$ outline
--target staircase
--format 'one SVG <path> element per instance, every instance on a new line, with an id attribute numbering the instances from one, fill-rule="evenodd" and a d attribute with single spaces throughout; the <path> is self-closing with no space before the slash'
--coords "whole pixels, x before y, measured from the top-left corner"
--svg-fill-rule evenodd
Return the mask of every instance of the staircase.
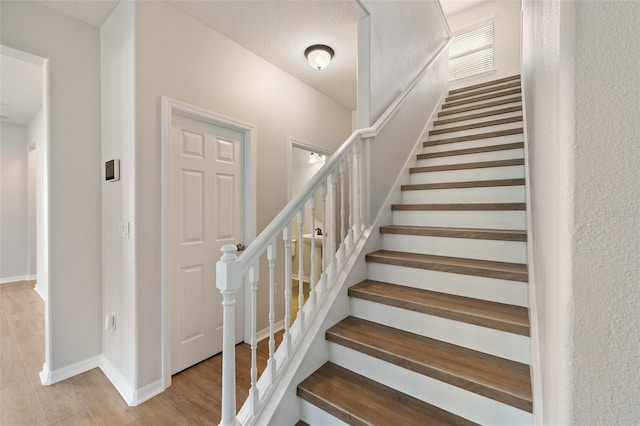
<path id="1" fill-rule="evenodd" d="M 529 367 L 529 331 L 526 250 L 525 193 L 521 99 L 519 75 L 451 91 L 414 167 L 410 169 L 411 183 L 402 187 L 402 204 L 392 205 L 393 223 L 380 228 L 384 249 L 367 255 L 368 279 L 349 289 L 351 314 L 326 332 L 330 360 L 298 385 L 297 393 L 301 402 L 302 424 L 319 425 L 357 424 L 386 425 L 532 424 L 532 396 Z"/>

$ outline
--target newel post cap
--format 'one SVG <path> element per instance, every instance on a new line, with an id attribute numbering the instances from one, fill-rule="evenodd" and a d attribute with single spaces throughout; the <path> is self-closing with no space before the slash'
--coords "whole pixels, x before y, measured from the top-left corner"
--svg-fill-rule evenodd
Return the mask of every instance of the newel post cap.
<path id="1" fill-rule="evenodd" d="M 237 254 L 237 246 L 230 244 L 222 246 L 221 250 L 223 254 L 220 260 L 216 264 L 216 287 L 221 291 L 235 291 L 242 287 L 242 276 Z"/>

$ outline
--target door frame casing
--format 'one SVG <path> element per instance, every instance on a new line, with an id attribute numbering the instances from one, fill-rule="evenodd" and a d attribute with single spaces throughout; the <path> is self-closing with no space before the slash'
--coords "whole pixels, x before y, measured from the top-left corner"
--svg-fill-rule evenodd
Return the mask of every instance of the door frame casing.
<path id="1" fill-rule="evenodd" d="M 171 385 L 171 351 L 172 347 L 171 334 L 171 303 L 169 283 L 167 277 L 167 272 L 168 259 L 175 255 L 175 248 L 169 245 L 169 238 L 171 226 L 168 220 L 170 207 L 169 202 L 169 148 L 171 141 L 172 116 L 176 114 L 210 124 L 232 129 L 243 134 L 243 163 L 242 167 L 243 187 L 243 242 L 246 246 L 255 239 L 257 218 L 256 213 L 257 158 L 256 131 L 255 126 L 164 96 L 160 98 L 161 114 L 161 142 L 162 146 L 161 173 L 162 178 L 161 239 L 161 279 L 162 313 L 161 317 L 162 335 L 162 386 L 164 390 Z M 244 308 L 244 285 L 243 290 L 236 295 L 236 309 L 242 310 L 239 316 L 242 320 L 240 324 L 236 324 L 236 343 L 245 339 L 242 332 L 248 310 Z M 217 262 L 216 258 L 211 262 Z"/>

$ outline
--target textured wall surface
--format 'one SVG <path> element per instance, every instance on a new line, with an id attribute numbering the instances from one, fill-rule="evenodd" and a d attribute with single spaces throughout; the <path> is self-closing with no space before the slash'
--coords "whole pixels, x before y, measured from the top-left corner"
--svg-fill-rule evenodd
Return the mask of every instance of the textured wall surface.
<path id="1" fill-rule="evenodd" d="M 574 226 L 573 241 L 573 288 L 575 312 L 575 327 L 573 331 L 574 350 L 571 361 L 574 391 L 571 416 L 572 424 L 638 424 L 640 416 L 640 214 L 640 62 L 638 58 L 640 10 L 639 2 L 576 2 L 576 49 Z"/>
<path id="2" fill-rule="evenodd" d="M 534 384 L 537 424 L 614 425 L 636 424 L 640 416 L 638 385 L 640 370 L 640 346 L 638 342 L 640 295 L 637 285 L 640 280 L 640 149 L 637 142 L 640 135 L 638 78 L 640 71 L 636 49 L 640 42 L 636 25 L 640 18 L 640 4 L 635 2 L 588 2 L 525 1 L 523 18 L 523 72 L 525 85 L 534 255 L 532 273 L 534 315 L 538 322 L 537 345 L 540 354 L 539 379 Z"/>

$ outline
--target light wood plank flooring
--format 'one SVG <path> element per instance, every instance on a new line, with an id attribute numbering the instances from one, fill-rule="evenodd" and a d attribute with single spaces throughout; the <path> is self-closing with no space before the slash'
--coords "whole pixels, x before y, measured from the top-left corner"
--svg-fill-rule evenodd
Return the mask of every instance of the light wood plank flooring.
<path id="1" fill-rule="evenodd" d="M 0 285 L 0 426 L 36 425 L 217 425 L 220 418 L 221 390 L 221 355 L 215 356 L 174 376 L 171 387 L 161 394 L 137 407 L 128 407 L 112 385 L 98 368 L 50 386 L 41 386 L 38 375 L 44 360 L 44 304 L 33 288 L 34 282 L 21 282 Z M 248 345 L 242 344 L 236 347 L 237 359 L 238 408 L 247 396 L 249 387 L 250 349 Z M 268 349 L 266 340 L 259 344 L 258 355 L 259 371 L 263 370 L 266 363 Z"/>

